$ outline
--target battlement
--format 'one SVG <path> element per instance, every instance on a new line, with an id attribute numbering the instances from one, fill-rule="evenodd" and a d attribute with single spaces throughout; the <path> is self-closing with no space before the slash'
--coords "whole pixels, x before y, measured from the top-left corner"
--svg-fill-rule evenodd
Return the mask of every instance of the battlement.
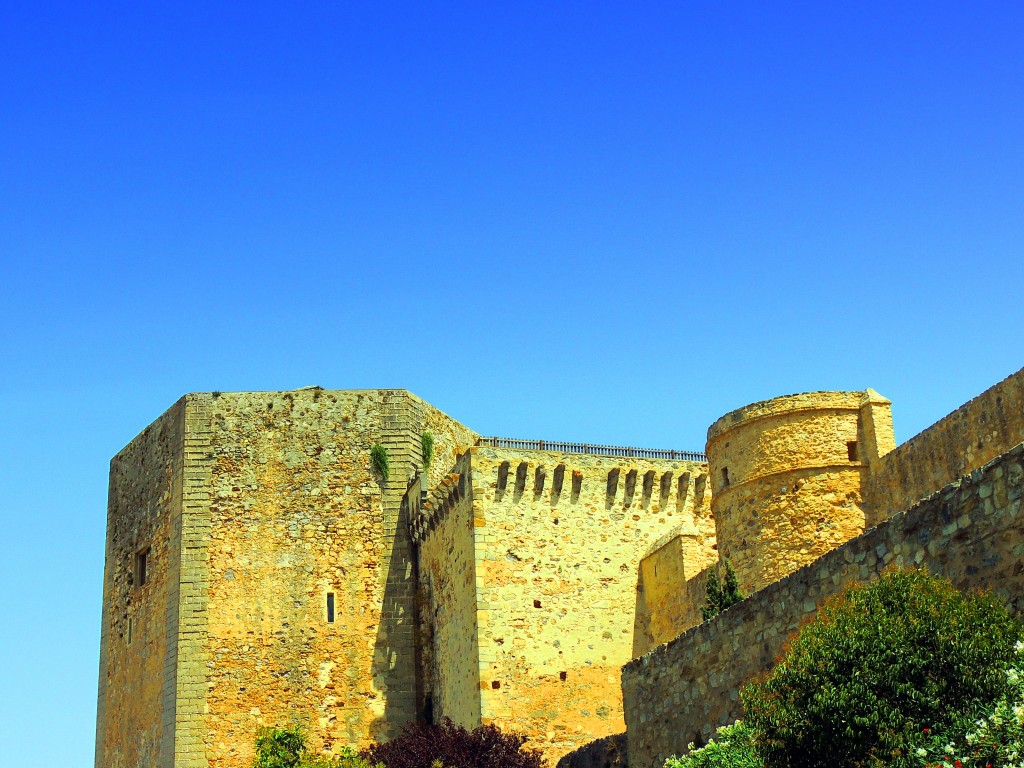
<path id="1" fill-rule="evenodd" d="M 411 482 L 402 503 L 405 510 L 411 535 L 414 541 L 418 543 L 422 542 L 436 526 L 441 519 L 464 500 L 472 497 L 471 472 L 471 452 L 467 451 L 460 455 L 451 471 L 445 475 L 429 491 L 423 490 L 423 477 L 419 475 Z"/>

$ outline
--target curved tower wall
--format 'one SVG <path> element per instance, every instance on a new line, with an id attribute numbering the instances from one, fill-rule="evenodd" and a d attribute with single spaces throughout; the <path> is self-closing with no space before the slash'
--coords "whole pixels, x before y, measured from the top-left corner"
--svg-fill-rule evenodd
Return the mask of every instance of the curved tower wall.
<path id="1" fill-rule="evenodd" d="M 712 486 L 712 507 L 720 556 L 730 562 L 746 595 L 758 590 L 814 560 L 864 531 L 866 512 L 862 494 L 872 462 L 893 445 L 890 402 L 869 389 L 863 392 L 820 392 L 792 395 L 755 403 L 725 415 L 709 428 L 707 450 Z"/>

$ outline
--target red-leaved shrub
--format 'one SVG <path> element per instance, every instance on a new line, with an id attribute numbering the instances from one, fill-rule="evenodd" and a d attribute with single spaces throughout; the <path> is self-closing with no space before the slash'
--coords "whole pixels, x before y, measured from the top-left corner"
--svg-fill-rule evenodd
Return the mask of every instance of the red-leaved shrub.
<path id="1" fill-rule="evenodd" d="M 469 731 L 446 718 L 438 725 L 409 725 L 395 738 L 388 742 L 371 745 L 363 754 L 370 764 L 383 763 L 386 768 L 431 768 L 437 760 L 446 768 L 543 768 L 545 762 L 540 751 L 524 747 L 527 737 L 513 733 L 504 733 L 493 725 L 485 725 Z"/>

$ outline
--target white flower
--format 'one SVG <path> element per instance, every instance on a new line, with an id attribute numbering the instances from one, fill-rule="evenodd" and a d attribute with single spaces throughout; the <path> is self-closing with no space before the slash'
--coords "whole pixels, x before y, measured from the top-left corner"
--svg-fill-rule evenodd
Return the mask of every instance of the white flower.
<path id="1" fill-rule="evenodd" d="M 1021 653 L 1024 649 L 1024 641 L 1018 639 L 1014 646 L 1016 652 Z"/>
<path id="2" fill-rule="evenodd" d="M 1011 684 L 1016 684 L 1020 682 L 1020 675 L 1017 669 L 1011 668 L 1006 671 L 1007 681 Z"/>
<path id="3" fill-rule="evenodd" d="M 919 747 L 916 751 L 916 754 L 920 757 L 924 757 L 927 755 L 927 751 L 923 748 Z"/>

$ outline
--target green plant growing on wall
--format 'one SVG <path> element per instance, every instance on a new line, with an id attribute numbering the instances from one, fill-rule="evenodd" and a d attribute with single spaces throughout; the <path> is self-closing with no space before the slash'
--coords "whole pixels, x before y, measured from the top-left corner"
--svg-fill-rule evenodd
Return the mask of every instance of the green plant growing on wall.
<path id="1" fill-rule="evenodd" d="M 390 467 L 389 462 L 389 455 L 386 447 L 378 443 L 371 448 L 370 455 L 372 467 L 382 478 L 386 482 L 389 478 Z"/>
<path id="2" fill-rule="evenodd" d="M 432 433 L 428 431 L 423 432 L 421 437 L 423 469 L 429 469 L 431 463 L 433 458 L 434 442 L 434 437 Z"/>
<path id="3" fill-rule="evenodd" d="M 717 569 L 712 569 L 708 575 L 706 586 L 706 604 L 701 610 L 703 620 L 707 621 L 729 607 L 743 600 L 744 596 L 740 592 L 736 575 L 729 561 L 725 558 L 724 563 L 725 576 L 724 581 L 720 581 L 717 574 Z"/>

